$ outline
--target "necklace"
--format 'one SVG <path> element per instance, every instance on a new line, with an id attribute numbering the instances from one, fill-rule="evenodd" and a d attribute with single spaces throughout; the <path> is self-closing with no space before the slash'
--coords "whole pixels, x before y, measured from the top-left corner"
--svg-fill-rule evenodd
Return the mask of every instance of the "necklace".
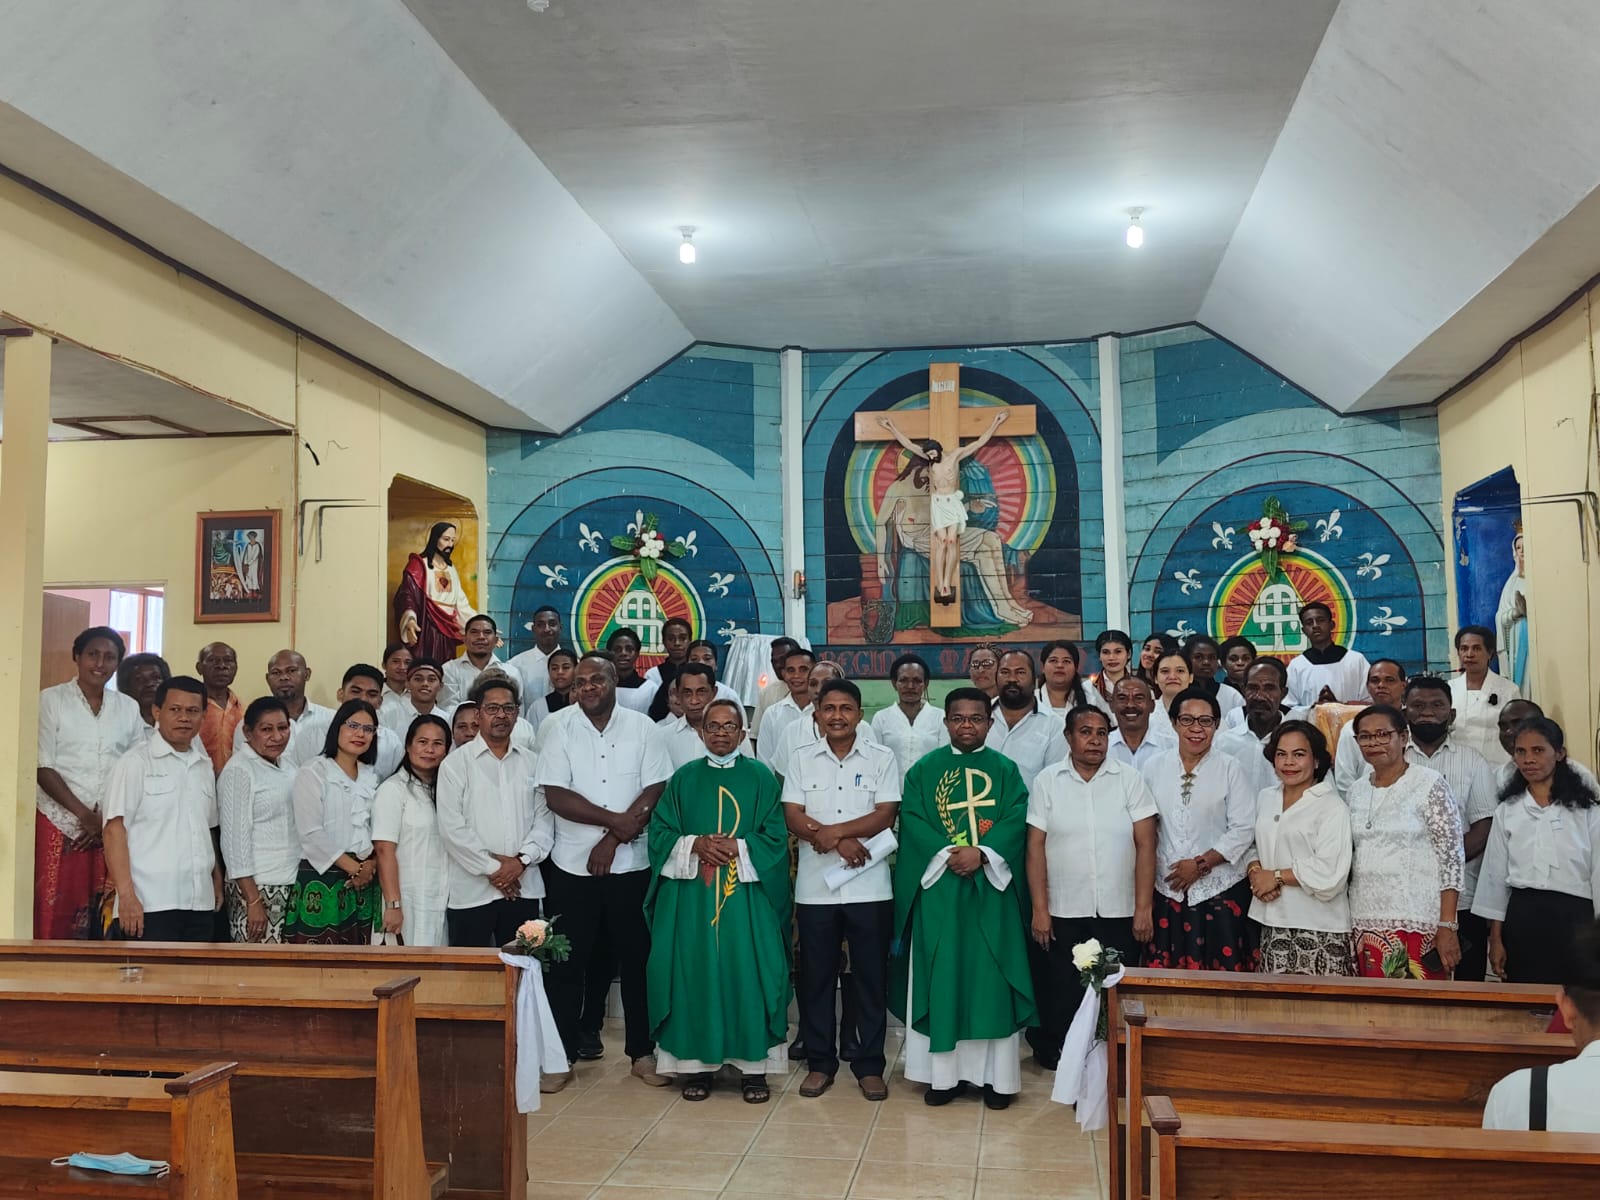
<path id="1" fill-rule="evenodd" d="M 1374 795 L 1372 804 L 1368 812 L 1365 827 L 1369 831 L 1373 829 L 1374 821 L 1388 797 L 1391 790 L 1398 785 L 1403 775 L 1390 784 L 1380 788 L 1374 780 Z"/>

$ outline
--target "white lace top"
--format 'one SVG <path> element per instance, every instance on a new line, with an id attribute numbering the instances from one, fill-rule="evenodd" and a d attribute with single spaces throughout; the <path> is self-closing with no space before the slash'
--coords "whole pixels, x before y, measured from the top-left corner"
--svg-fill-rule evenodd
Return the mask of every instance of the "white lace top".
<path id="1" fill-rule="evenodd" d="M 1349 888 L 1350 919 L 1354 928 L 1429 933 L 1438 926 L 1441 891 L 1461 889 L 1463 869 L 1463 830 L 1459 811 L 1441 774 L 1429 768 L 1412 764 L 1392 786 L 1377 788 L 1368 774 L 1351 785 L 1347 798 L 1354 848 Z"/>

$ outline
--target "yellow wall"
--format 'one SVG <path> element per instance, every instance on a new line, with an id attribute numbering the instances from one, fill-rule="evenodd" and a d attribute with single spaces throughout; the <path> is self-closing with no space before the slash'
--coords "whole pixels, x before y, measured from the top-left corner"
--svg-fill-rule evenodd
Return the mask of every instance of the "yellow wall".
<path id="1" fill-rule="evenodd" d="M 1595 308 L 1600 295 L 1598 288 L 1515 345 L 1497 364 L 1438 407 L 1443 503 L 1448 514 L 1456 491 L 1510 465 L 1522 486 L 1532 653 L 1534 657 L 1534 698 L 1565 728 L 1573 755 L 1594 766 L 1597 682 L 1593 631 L 1600 620 L 1600 551 L 1589 527 L 1589 563 L 1584 563 L 1578 514 L 1570 503 L 1530 503 L 1538 498 L 1595 489 L 1596 467 L 1594 415 Z M 1449 611 L 1455 624 L 1454 573 L 1447 572 Z"/>

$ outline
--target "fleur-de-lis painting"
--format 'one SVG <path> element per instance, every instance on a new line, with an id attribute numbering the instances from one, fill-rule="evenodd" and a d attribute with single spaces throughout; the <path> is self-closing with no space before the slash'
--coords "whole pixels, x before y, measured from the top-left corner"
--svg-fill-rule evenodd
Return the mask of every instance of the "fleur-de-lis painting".
<path id="1" fill-rule="evenodd" d="M 637 536 L 643 531 L 645 523 L 644 513 L 640 510 L 636 510 L 635 520 L 626 526 L 626 533 Z"/>
<path id="2" fill-rule="evenodd" d="M 1367 552 L 1358 556 L 1358 560 L 1362 565 L 1357 568 L 1357 576 L 1376 580 L 1382 577 L 1382 567 L 1390 561 L 1390 555 Z"/>
<path id="3" fill-rule="evenodd" d="M 1225 527 L 1218 521 L 1212 522 L 1212 528 L 1215 535 L 1212 540 L 1212 547 L 1218 549 L 1229 550 L 1233 549 L 1233 537 L 1236 531 L 1234 527 Z"/>
<path id="4" fill-rule="evenodd" d="M 735 577 L 732 573 L 711 572 L 711 581 L 707 588 L 708 594 L 726 597 L 729 595 L 729 586 L 733 581 Z"/>
<path id="5" fill-rule="evenodd" d="M 680 535 L 674 539 L 677 544 L 681 545 L 685 553 L 692 556 L 697 556 L 698 550 L 696 543 L 696 531 L 691 530 L 685 535 Z"/>
<path id="6" fill-rule="evenodd" d="M 597 554 L 601 553 L 601 544 L 603 540 L 603 536 L 599 531 L 591 529 L 586 523 L 580 522 L 580 537 L 577 543 L 580 549 L 586 550 Z"/>
<path id="7" fill-rule="evenodd" d="M 1180 583 L 1182 594 L 1187 595 L 1194 591 L 1198 591 L 1203 586 L 1197 569 L 1192 568 L 1186 572 L 1180 571 L 1174 571 L 1174 579 Z"/>
<path id="8" fill-rule="evenodd" d="M 544 577 L 546 588 L 566 587 L 570 585 L 566 572 L 567 568 L 562 564 L 557 564 L 553 567 L 540 565 L 539 570 Z"/>
<path id="9" fill-rule="evenodd" d="M 1381 629 L 1380 636 L 1391 636 L 1395 628 L 1402 627 L 1408 624 L 1407 618 L 1403 615 L 1394 614 L 1391 607 L 1381 606 L 1376 614 L 1370 618 L 1369 623 L 1372 627 Z"/>
<path id="10" fill-rule="evenodd" d="M 1167 630 L 1168 635 L 1183 643 L 1197 632 L 1189 627 L 1187 620 L 1179 620 L 1175 628 Z"/>
<path id="11" fill-rule="evenodd" d="M 1342 512 L 1338 509 L 1333 509 L 1326 519 L 1320 519 L 1314 523 L 1318 533 L 1319 541 L 1325 543 L 1331 540 L 1336 540 L 1342 536 L 1343 529 L 1339 522 Z"/>
<path id="12" fill-rule="evenodd" d="M 734 620 L 730 618 L 717 630 L 718 635 L 725 641 L 730 641 L 737 635 L 749 632 L 738 626 Z"/>

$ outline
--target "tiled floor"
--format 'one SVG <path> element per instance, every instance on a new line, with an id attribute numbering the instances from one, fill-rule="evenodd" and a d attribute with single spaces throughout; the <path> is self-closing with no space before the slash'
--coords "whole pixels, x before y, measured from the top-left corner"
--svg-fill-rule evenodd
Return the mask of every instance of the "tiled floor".
<path id="1" fill-rule="evenodd" d="M 1019 1200 L 1026 1197 L 1080 1200 L 1104 1197 L 1105 1136 L 1080 1134 L 1069 1108 L 1048 1102 L 1051 1077 L 1025 1063 L 1022 1095 L 1005 1112 L 988 1111 L 974 1095 L 935 1110 L 922 1103 L 923 1086 L 905 1081 L 899 1067 L 900 1034 L 891 1032 L 890 1099 L 876 1104 L 864 1100 L 846 1069 L 821 1099 L 803 1099 L 796 1090 L 804 1072 L 793 1068 L 784 1079 L 768 1078 L 774 1094 L 766 1105 L 745 1105 L 734 1080 L 721 1080 L 709 1100 L 685 1102 L 676 1087 L 650 1089 L 628 1075 L 619 1030 L 607 1030 L 607 1058 L 579 1066 L 576 1080 L 561 1093 L 544 1097 L 541 1112 L 529 1117 L 529 1200 L 641 1200 L 650 1195 L 669 1200 L 771 1200 L 775 1197 L 859 1198 L 866 1200 Z"/>

